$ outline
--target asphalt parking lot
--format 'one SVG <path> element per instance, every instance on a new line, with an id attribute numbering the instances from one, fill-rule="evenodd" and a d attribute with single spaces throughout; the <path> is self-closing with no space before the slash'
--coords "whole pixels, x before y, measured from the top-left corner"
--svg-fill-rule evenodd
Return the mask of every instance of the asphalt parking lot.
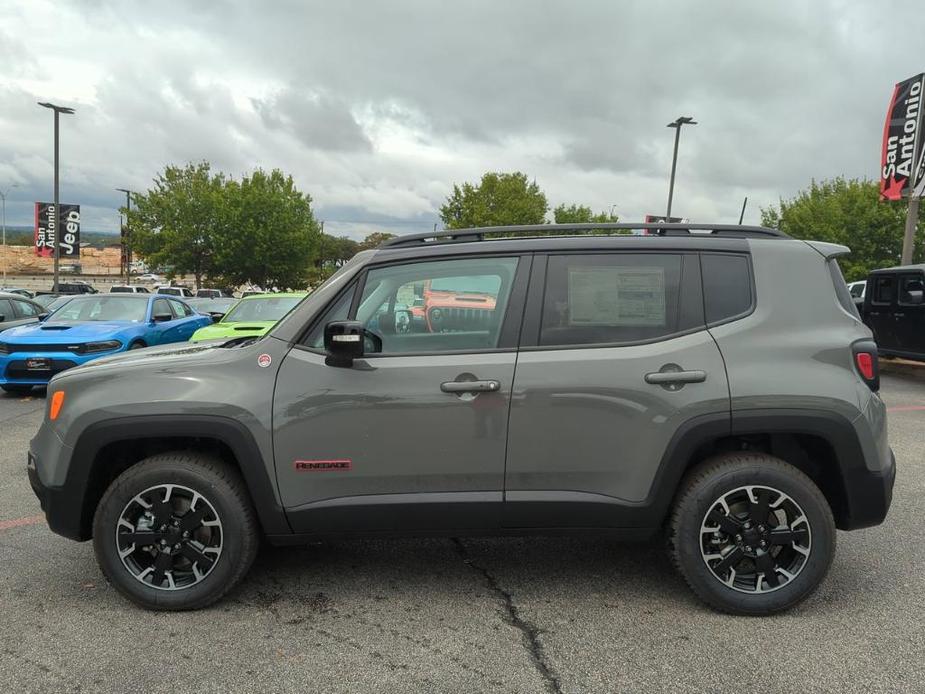
<path id="1" fill-rule="evenodd" d="M 722 616 L 702 606 L 672 571 L 659 545 L 621 545 L 606 539 L 567 538 L 347 541 L 293 549 L 265 548 L 243 585 L 218 606 L 196 613 L 149 613 L 129 605 L 108 586 L 96 565 L 91 546 L 66 541 L 47 530 L 25 475 L 27 444 L 43 416 L 44 398 L 0 395 L 0 684 L 3 691 L 390 692 L 817 691 L 925 691 L 925 545 L 922 522 L 925 493 L 925 382 L 885 375 L 882 394 L 891 410 L 891 440 L 899 466 L 892 512 L 883 527 L 839 534 L 837 555 L 827 581 L 812 598 L 787 614 L 761 619 Z"/>

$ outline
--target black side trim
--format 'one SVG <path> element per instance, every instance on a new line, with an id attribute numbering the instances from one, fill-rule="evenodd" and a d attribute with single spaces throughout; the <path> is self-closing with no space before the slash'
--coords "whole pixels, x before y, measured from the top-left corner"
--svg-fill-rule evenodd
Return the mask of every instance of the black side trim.
<path id="1" fill-rule="evenodd" d="M 112 443 L 149 438 L 204 438 L 215 439 L 227 445 L 236 456 L 264 531 L 268 534 L 283 534 L 291 532 L 285 513 L 279 503 L 264 461 L 252 436 L 244 425 L 226 417 L 210 415 L 151 415 L 118 418 L 91 425 L 80 436 L 69 465 L 65 483 L 59 488 L 46 488 L 47 517 L 50 528 L 57 533 L 76 540 L 88 540 L 92 535 L 92 519 L 94 511 L 87 499 L 93 473 L 93 462 L 98 452 L 105 446 Z"/>
<path id="2" fill-rule="evenodd" d="M 837 527 L 842 530 L 858 529 L 880 524 L 886 516 L 891 502 L 893 482 L 895 475 L 895 460 L 879 461 L 876 443 L 872 437 L 866 439 L 847 418 L 833 411 L 801 409 L 761 409 L 755 410 L 733 411 L 732 434 L 737 435 L 785 433 L 815 435 L 826 441 L 833 451 L 839 468 L 837 476 L 844 496 L 844 508 L 833 508 Z M 871 471 L 882 468 L 882 472 Z"/>

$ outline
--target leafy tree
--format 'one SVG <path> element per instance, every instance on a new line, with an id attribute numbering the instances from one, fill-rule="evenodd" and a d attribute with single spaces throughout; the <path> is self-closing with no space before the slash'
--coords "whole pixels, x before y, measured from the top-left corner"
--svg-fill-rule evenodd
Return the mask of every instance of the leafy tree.
<path id="1" fill-rule="evenodd" d="M 374 232 L 365 237 L 363 241 L 359 243 L 358 250 L 364 250 L 376 248 L 386 241 L 396 237 L 396 235 L 386 232 Z"/>
<path id="2" fill-rule="evenodd" d="M 312 213 L 310 196 L 297 190 L 291 177 L 276 169 L 268 173 L 258 168 L 252 174 L 243 176 L 240 182 L 233 180 L 227 181 L 222 192 L 222 202 L 219 217 L 222 232 L 216 237 L 217 264 L 225 278 L 236 284 L 251 283 L 264 287 L 297 288 L 307 286 L 309 269 L 320 246 L 321 231 Z"/>
<path id="3" fill-rule="evenodd" d="M 561 204 L 553 210 L 554 222 L 558 224 L 569 223 L 615 223 L 619 221 L 619 217 L 615 214 L 606 212 L 594 213 L 590 207 L 586 206 L 573 204 L 567 207 L 565 204 Z M 616 230 L 594 229 L 589 231 L 575 233 L 600 234 L 630 234 L 631 230 Z"/>
<path id="4" fill-rule="evenodd" d="M 440 210 L 440 216 L 447 229 L 525 224 L 543 224 L 549 207 L 546 197 L 535 182 L 529 182 L 526 174 L 521 172 L 507 173 L 486 172 L 477 185 L 467 183 L 453 186 L 453 191 Z"/>
<path id="5" fill-rule="evenodd" d="M 330 264 L 336 267 L 340 267 L 352 258 L 360 249 L 360 243 L 346 236 L 336 237 L 327 234 L 323 234 L 321 241 L 321 247 L 318 259 L 318 264 L 324 263 L 325 265 Z"/>
<path id="6" fill-rule="evenodd" d="M 219 212 L 223 202 L 224 177 L 221 173 L 213 174 L 207 161 L 182 167 L 168 166 L 154 181 L 154 186 L 146 193 L 133 195 L 134 208 L 128 213 L 128 225 L 131 231 L 131 244 L 134 251 L 143 255 L 150 265 L 171 267 L 170 275 L 193 273 L 199 286 L 204 275 L 216 273 L 215 252 Z"/>
<path id="7" fill-rule="evenodd" d="M 876 181 L 838 178 L 813 183 L 790 200 L 780 200 L 779 205 L 761 209 L 762 225 L 777 228 L 795 238 L 832 242 L 849 246 L 853 252 L 838 259 L 847 281 L 863 280 L 872 269 L 899 264 L 900 260 L 906 212 L 906 203 L 879 202 L 879 186 Z M 913 256 L 920 261 L 925 255 L 925 245 L 918 233 Z"/>

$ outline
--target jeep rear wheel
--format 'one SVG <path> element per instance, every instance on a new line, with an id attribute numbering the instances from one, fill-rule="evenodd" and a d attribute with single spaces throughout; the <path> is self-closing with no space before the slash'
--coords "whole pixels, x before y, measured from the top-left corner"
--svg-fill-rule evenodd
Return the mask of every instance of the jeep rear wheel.
<path id="1" fill-rule="evenodd" d="M 835 526 L 828 503 L 819 489 L 805 474 L 783 461 L 765 454 L 737 453 L 712 458 L 696 468 L 686 479 L 670 521 L 669 547 L 674 563 L 696 594 L 716 609 L 737 614 L 762 615 L 784 610 L 803 600 L 818 587 L 828 570 L 835 548 Z"/>
<path id="2" fill-rule="evenodd" d="M 179 452 L 153 456 L 130 468 L 116 479 L 105 492 L 97 508 L 94 520 L 94 546 L 101 569 L 115 588 L 135 603 L 150 609 L 173 610 L 198 609 L 217 601 L 241 580 L 254 560 L 259 540 L 256 517 L 244 484 L 236 470 L 219 459 L 196 453 Z"/>

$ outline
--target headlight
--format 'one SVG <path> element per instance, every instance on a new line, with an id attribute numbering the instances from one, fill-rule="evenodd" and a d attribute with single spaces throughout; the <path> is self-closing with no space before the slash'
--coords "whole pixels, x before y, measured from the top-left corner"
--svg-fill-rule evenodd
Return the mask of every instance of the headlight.
<path id="1" fill-rule="evenodd" d="M 123 345 L 119 340 L 110 340 L 108 341 L 104 341 L 87 343 L 78 346 L 76 352 L 80 354 L 84 354 L 111 351 L 118 349 Z"/>
<path id="2" fill-rule="evenodd" d="M 7 344 L 3 343 L 0 343 L 0 354 L 8 354 L 10 353 Z"/>

